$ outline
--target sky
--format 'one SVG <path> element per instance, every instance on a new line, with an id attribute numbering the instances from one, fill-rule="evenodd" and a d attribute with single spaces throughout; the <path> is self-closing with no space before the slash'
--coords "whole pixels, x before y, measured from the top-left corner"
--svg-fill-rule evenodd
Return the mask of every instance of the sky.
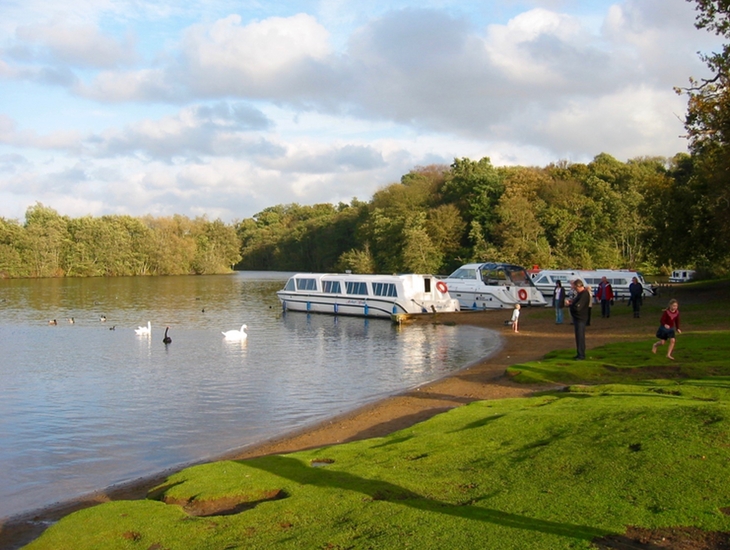
<path id="1" fill-rule="evenodd" d="M 623 161 L 642 156 L 672 156 L 687 149 L 682 122 L 687 100 L 673 91 L 691 78 L 710 76 L 698 53 L 720 50 L 719 38 L 694 28 L 695 4 L 684 0 L 292 0 L 288 1 L 236 0 L 0 0 L 0 217 L 23 220 L 28 207 L 41 203 L 71 217 L 117 214 L 164 216 L 179 214 L 233 223 L 277 204 L 350 203 L 353 198 L 368 201 L 375 192 L 417 167 L 488 157 L 495 166 L 544 166 L 557 161 L 588 162 L 602 152 Z"/>

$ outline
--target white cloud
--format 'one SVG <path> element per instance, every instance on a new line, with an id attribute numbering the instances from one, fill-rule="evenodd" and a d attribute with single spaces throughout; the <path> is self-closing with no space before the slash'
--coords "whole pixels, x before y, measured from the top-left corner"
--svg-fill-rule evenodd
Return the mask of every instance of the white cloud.
<path id="1" fill-rule="evenodd" d="M 299 14 L 288 18 L 275 17 L 241 26 L 241 16 L 233 15 L 209 25 L 196 25 L 187 31 L 182 42 L 182 66 L 187 84 L 194 93 L 205 95 L 218 95 L 237 94 L 255 96 L 265 94 L 282 95 L 281 87 L 288 83 L 303 85 L 311 68 L 328 57 L 331 53 L 328 43 L 328 32 L 311 15 Z"/>
<path id="2" fill-rule="evenodd" d="M 680 119 L 686 108 L 686 103 L 677 95 L 668 95 L 646 86 L 624 89 L 612 95 L 603 96 L 594 100 L 574 101 L 559 110 L 553 111 L 536 125 L 535 139 L 559 154 L 561 158 L 573 158 L 585 155 L 585 151 L 608 152 L 616 157 L 626 159 L 638 156 L 669 156 L 684 149 L 679 136 L 684 132 Z M 644 143 L 641 154 L 637 156 L 635 143 Z"/>

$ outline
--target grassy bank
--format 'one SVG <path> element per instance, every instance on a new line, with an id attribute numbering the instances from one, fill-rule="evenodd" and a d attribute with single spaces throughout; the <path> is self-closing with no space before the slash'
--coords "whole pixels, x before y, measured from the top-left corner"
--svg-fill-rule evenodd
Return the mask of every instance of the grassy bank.
<path id="1" fill-rule="evenodd" d="M 727 320 L 727 285 L 695 285 L 680 299 L 683 317 L 692 317 L 692 329 L 681 336 L 676 362 L 650 353 L 651 341 L 613 343 L 590 351 L 587 362 L 572 362 L 573 350 L 555 351 L 541 360 L 514 365 L 507 371 L 512 381 L 562 383 L 567 389 L 525 398 L 475 402 L 387 436 L 301 452 L 237 461 L 225 461 L 192 467 L 170 477 L 144 500 L 111 502 L 68 515 L 27 547 L 32 549 L 137 548 L 201 549 L 242 548 L 485 548 L 496 549 L 609 547 L 630 529 L 650 536 L 682 532 L 693 540 L 695 549 L 706 539 L 715 540 L 730 528 L 730 331 L 716 328 Z"/>

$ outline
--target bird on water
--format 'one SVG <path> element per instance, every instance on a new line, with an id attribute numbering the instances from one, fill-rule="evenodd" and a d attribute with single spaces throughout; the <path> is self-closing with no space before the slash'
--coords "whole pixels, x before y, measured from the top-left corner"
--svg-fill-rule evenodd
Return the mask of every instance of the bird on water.
<path id="1" fill-rule="evenodd" d="M 226 340 L 242 340 L 247 338 L 247 332 L 246 334 L 247 325 L 243 324 L 240 330 L 231 330 L 222 332 Z"/>
<path id="2" fill-rule="evenodd" d="M 169 335 L 168 337 L 169 325 L 165 330 L 165 334 L 162 341 L 166 345 L 171 343 L 172 341 L 171 337 Z"/>
<path id="3" fill-rule="evenodd" d="M 149 320 L 146 327 L 142 326 L 141 326 L 134 330 L 137 335 L 151 335 L 151 323 Z"/>

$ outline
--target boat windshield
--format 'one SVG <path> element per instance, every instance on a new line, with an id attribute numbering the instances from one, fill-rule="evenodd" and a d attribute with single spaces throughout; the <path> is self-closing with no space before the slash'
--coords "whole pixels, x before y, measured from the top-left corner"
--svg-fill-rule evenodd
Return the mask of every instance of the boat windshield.
<path id="1" fill-rule="evenodd" d="M 460 268 L 447 277 L 453 279 L 469 279 L 471 280 L 476 279 L 476 269 L 472 268 Z"/>
<path id="2" fill-rule="evenodd" d="M 531 283 L 531 279 L 525 269 L 517 269 L 515 270 L 508 270 L 508 275 L 510 279 L 514 284 L 522 286 L 529 286 Z"/>
<path id="3" fill-rule="evenodd" d="M 527 286 L 535 286 L 526 270 L 522 267 L 505 264 L 485 264 L 481 269 L 481 277 L 483 282 L 488 285 L 504 285 Z"/>

